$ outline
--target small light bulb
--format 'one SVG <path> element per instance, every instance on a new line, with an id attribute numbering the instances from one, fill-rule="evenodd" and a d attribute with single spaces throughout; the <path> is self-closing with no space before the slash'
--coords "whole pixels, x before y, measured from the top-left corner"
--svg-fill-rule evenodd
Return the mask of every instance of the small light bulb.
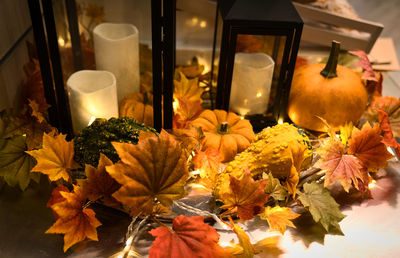
<path id="1" fill-rule="evenodd" d="M 201 21 L 199 25 L 200 25 L 201 28 L 205 28 L 207 26 L 207 22 L 203 20 L 204 21 Z"/>
<path id="2" fill-rule="evenodd" d="M 376 186 L 376 181 L 374 180 L 372 180 L 371 183 L 368 184 L 368 188 L 370 188 L 370 189 Z"/>
<path id="3" fill-rule="evenodd" d="M 65 40 L 61 37 L 59 37 L 58 40 L 59 46 L 64 47 L 65 45 Z"/>
<path id="4" fill-rule="evenodd" d="M 198 18 L 197 17 L 193 17 L 191 20 L 193 26 L 197 25 L 198 21 Z"/>
<path id="5" fill-rule="evenodd" d="M 256 95 L 258 99 L 259 98 L 262 96 L 262 91 L 258 91 Z"/>
<path id="6" fill-rule="evenodd" d="M 283 119 L 281 118 L 278 119 L 278 124 L 283 124 Z"/>

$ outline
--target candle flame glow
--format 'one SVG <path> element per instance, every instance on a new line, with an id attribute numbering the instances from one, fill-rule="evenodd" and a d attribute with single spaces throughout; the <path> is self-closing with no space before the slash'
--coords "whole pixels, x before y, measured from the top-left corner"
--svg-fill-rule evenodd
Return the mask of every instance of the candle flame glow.
<path id="1" fill-rule="evenodd" d="M 95 120 L 97 118 L 95 116 L 91 116 L 91 118 L 88 124 L 89 127 Z"/>

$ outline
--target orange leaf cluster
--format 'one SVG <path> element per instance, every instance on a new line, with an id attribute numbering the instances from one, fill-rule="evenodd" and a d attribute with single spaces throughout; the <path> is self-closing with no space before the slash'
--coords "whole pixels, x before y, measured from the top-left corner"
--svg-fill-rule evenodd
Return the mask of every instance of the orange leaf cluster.
<path id="1" fill-rule="evenodd" d="M 96 201 L 101 198 L 103 204 L 112 207 L 118 207 L 121 205 L 111 195 L 118 190 L 120 186 L 106 171 L 105 167 L 113 165 L 112 161 L 103 154 L 101 152 L 99 162 L 97 168 L 94 168 L 93 166 L 86 164 L 85 171 L 87 178 L 83 183 L 82 187 L 85 194 L 91 201 Z"/>
<path id="2" fill-rule="evenodd" d="M 236 211 L 240 219 L 244 220 L 248 220 L 253 218 L 257 214 L 263 212 L 264 206 L 268 199 L 268 195 L 266 194 L 264 190 L 267 180 L 262 180 L 254 181 L 249 171 L 246 171 L 243 176 L 240 180 L 235 177 L 230 175 L 230 188 L 228 192 L 224 192 L 220 197 L 221 201 L 225 204 L 220 208 Z"/>
<path id="3" fill-rule="evenodd" d="M 162 130 L 159 136 L 148 137 L 141 139 L 137 145 L 113 142 L 113 145 L 117 152 L 121 160 L 115 164 L 106 167 L 107 172 L 121 185 L 121 188 L 113 194 L 113 197 L 130 208 L 132 216 L 140 213 L 149 214 L 153 213 L 153 209 L 158 202 L 167 207 L 171 206 L 173 200 L 180 199 L 185 196 L 186 192 L 184 188 L 188 175 L 188 169 L 185 155 L 179 143 L 175 140 L 173 136 Z"/>
<path id="4" fill-rule="evenodd" d="M 181 215 L 172 220 L 172 229 L 165 227 L 159 227 L 148 232 L 156 238 L 150 250 L 149 255 L 150 258 L 181 258 L 179 257 L 194 258 L 224 257 L 224 250 L 218 245 L 219 235 L 214 228 L 204 223 L 204 217 L 188 217 Z"/>
<path id="5" fill-rule="evenodd" d="M 74 152 L 73 142 L 66 142 L 66 135 L 61 134 L 53 136 L 51 134 L 43 133 L 43 145 L 42 149 L 38 150 L 27 151 L 27 153 L 34 157 L 37 161 L 36 166 L 32 168 L 31 172 L 40 172 L 49 176 L 50 181 L 56 181 L 62 178 L 67 181 L 71 180 L 70 179 L 70 171 L 74 169 L 80 168 L 79 164 L 78 164 L 73 160 Z"/>
<path id="6" fill-rule="evenodd" d="M 84 240 L 87 238 L 98 242 L 97 230 L 95 229 L 102 224 L 95 218 L 95 212 L 91 209 L 84 208 L 86 198 L 79 187 L 75 186 L 74 191 L 70 193 L 62 191 L 59 192 L 65 200 L 54 204 L 51 207 L 54 212 L 59 216 L 57 220 L 45 233 L 49 233 L 64 234 L 64 253 L 74 244 Z"/>

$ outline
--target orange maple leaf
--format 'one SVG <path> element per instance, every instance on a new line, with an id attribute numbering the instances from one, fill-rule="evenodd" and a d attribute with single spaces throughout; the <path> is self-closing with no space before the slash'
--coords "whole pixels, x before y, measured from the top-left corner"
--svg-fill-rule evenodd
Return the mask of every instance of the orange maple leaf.
<path id="1" fill-rule="evenodd" d="M 59 217 L 57 220 L 45 233 L 49 233 L 64 234 L 64 253 L 74 244 L 84 240 L 87 238 L 98 242 L 97 230 L 95 229 L 102 224 L 95 218 L 95 212 L 91 209 L 84 208 L 86 197 L 84 196 L 80 187 L 74 185 L 74 191 L 70 193 L 61 191 L 60 193 L 65 199 L 65 201 L 57 203 L 50 207 L 56 212 Z"/>
<path id="2" fill-rule="evenodd" d="M 229 191 L 225 192 L 221 195 L 221 201 L 225 204 L 221 208 L 235 211 L 236 210 L 240 219 L 244 220 L 248 220 L 253 218 L 257 214 L 264 210 L 264 204 L 268 201 L 268 196 L 264 190 L 267 180 L 262 180 L 254 181 L 249 171 L 246 171 L 243 176 L 240 180 L 235 177 L 230 175 L 230 187 Z"/>
<path id="3" fill-rule="evenodd" d="M 340 140 L 334 135 L 322 143 L 320 148 L 317 149 L 317 153 L 321 156 L 321 159 L 316 162 L 315 167 L 319 168 L 326 173 L 324 184 L 325 187 L 338 180 L 339 180 L 344 189 L 348 192 L 350 187 L 352 183 L 358 190 L 358 183 L 357 178 L 364 182 L 368 179 L 368 171 L 364 168 L 362 163 L 357 157 L 353 155 L 349 155 L 345 154 L 345 147 Z"/>
<path id="4" fill-rule="evenodd" d="M 181 129 L 183 128 L 187 128 L 193 120 L 195 120 L 203 111 L 200 100 L 194 101 L 185 101 L 184 99 L 178 98 L 178 101 L 179 105 L 177 109 L 176 113 L 173 118 L 173 128 Z"/>
<path id="5" fill-rule="evenodd" d="M 55 204 L 60 202 L 65 201 L 65 199 L 61 194 L 60 192 L 70 192 L 68 188 L 63 185 L 58 185 L 57 187 L 53 189 L 51 196 L 46 205 L 46 207 L 50 208 Z M 54 211 L 53 210 L 53 214 L 57 220 L 59 218 L 58 214 Z"/>
<path id="6" fill-rule="evenodd" d="M 53 136 L 51 134 L 43 133 L 43 145 L 42 149 L 37 150 L 27 151 L 27 153 L 34 157 L 37 161 L 36 166 L 32 168 L 31 172 L 40 172 L 49 176 L 50 181 L 56 181 L 62 178 L 67 181 L 70 179 L 70 170 L 80 168 L 80 165 L 73 160 L 74 154 L 74 149 L 73 142 L 66 142 L 66 135 L 61 134 Z"/>
<path id="7" fill-rule="evenodd" d="M 194 165 L 194 169 L 199 171 L 201 178 L 200 183 L 205 183 L 205 186 L 211 188 L 215 185 L 216 178 L 219 172 L 219 168 L 222 160 L 218 150 L 208 148 L 206 151 L 198 151 L 194 157 L 192 161 Z"/>
<path id="8" fill-rule="evenodd" d="M 145 214 L 151 214 L 155 205 L 159 202 L 163 205 L 167 207 L 171 206 L 173 200 L 180 199 L 186 195 L 184 188 L 188 175 L 187 159 L 180 145 L 172 136 L 163 130 L 158 137 L 156 136 L 148 137 L 139 141 L 137 145 L 113 142 L 113 145 L 117 152 L 121 160 L 114 165 L 105 167 L 107 171 L 122 187 L 112 195 L 122 203 L 130 207 L 132 216 L 142 212 Z"/>
<path id="9" fill-rule="evenodd" d="M 262 214 L 259 214 L 260 218 L 264 220 L 267 220 L 269 225 L 272 230 L 277 230 L 281 232 L 283 235 L 286 229 L 286 225 L 291 227 L 296 228 L 292 221 L 290 221 L 300 216 L 300 214 L 294 213 L 290 211 L 290 208 L 277 206 L 273 207 L 267 206 Z"/>
<path id="10" fill-rule="evenodd" d="M 186 78 L 184 74 L 180 73 L 180 80 L 174 80 L 174 92 L 173 96 L 175 100 L 180 100 L 186 102 L 194 102 L 198 101 L 202 102 L 201 95 L 203 93 L 203 89 L 199 87 L 199 85 L 198 78 L 192 79 L 190 80 Z"/>
<path id="11" fill-rule="evenodd" d="M 86 164 L 85 171 L 87 179 L 83 181 L 82 186 L 84 192 L 88 199 L 92 201 L 96 201 L 101 198 L 103 204 L 112 207 L 118 207 L 121 205 L 111 195 L 118 190 L 120 186 L 106 171 L 105 167 L 108 166 L 113 165 L 113 163 L 108 157 L 101 153 L 99 161 L 97 168 L 90 165 Z"/>
<path id="12" fill-rule="evenodd" d="M 394 148 L 395 152 L 396 152 L 397 158 L 400 158 L 400 145 L 396 140 L 393 135 L 393 134 L 390 123 L 388 114 L 384 111 L 383 110 L 379 110 L 379 120 L 381 133 L 383 136 L 382 142 L 387 146 Z"/>
<path id="13" fill-rule="evenodd" d="M 387 150 L 386 146 L 382 142 L 382 136 L 380 136 L 380 129 L 378 123 L 371 128 L 370 123 L 365 123 L 360 132 L 358 129 L 353 132 L 352 137 L 349 141 L 349 145 L 348 154 L 352 154 L 356 156 L 364 165 L 368 170 L 372 171 L 376 171 L 380 168 L 384 168 L 387 167 L 387 160 L 393 157 Z"/>
<path id="14" fill-rule="evenodd" d="M 189 217 L 180 215 L 174 219 L 172 223 L 172 230 L 167 227 L 158 227 L 148 232 L 155 237 L 156 237 L 150 249 L 149 256 L 151 258 L 179 258 L 183 257 L 188 258 L 199 258 L 222 257 L 225 252 L 218 244 L 219 239 L 219 235 L 214 228 L 204 223 L 204 217 L 199 216 Z"/>

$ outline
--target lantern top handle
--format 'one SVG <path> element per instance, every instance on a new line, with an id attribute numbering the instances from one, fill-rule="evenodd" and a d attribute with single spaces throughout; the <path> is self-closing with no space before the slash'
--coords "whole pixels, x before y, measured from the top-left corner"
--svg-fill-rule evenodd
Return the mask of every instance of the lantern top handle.
<path id="1" fill-rule="evenodd" d="M 218 2 L 221 13 L 225 21 L 239 22 L 242 21 L 256 21 L 269 22 L 280 23 L 278 22 L 287 23 L 293 23 L 304 24 L 301 18 L 297 12 L 291 1 L 275 0 L 219 0 Z"/>

